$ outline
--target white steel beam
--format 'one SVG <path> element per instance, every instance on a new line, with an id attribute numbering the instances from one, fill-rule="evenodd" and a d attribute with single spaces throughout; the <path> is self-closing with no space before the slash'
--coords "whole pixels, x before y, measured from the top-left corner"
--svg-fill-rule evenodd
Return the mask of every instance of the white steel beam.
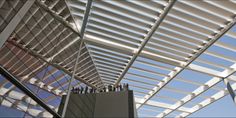
<path id="1" fill-rule="evenodd" d="M 75 39 L 70 43 L 68 44 L 60 50 L 55 54 L 50 57 L 49 59 L 52 59 L 58 55 L 66 49 L 68 48 L 76 42 L 78 41 L 82 41 L 87 22 L 88 18 L 88 17 L 85 20 L 84 18 L 85 22 L 83 27 L 82 25 L 80 32 L 77 32 L 80 30 L 77 30 L 73 27 L 66 21 L 60 16 L 54 12 L 54 11 L 49 8 L 43 3 L 39 0 L 36 1 L 36 2 L 38 6 L 39 6 L 51 15 L 61 23 L 68 28 L 71 29 L 72 32 L 79 36 L 80 37 Z M 87 14 L 87 16 L 89 15 L 89 11 Z M 83 43 L 85 44 L 84 41 Z M 85 47 L 87 48 L 86 45 Z"/>
<path id="2" fill-rule="evenodd" d="M 54 18 L 64 25 L 66 27 L 70 29 L 79 36 L 80 36 L 80 33 L 76 31 L 77 30 L 73 28 L 68 22 L 63 19 L 64 18 L 55 13 L 55 11 L 54 11 L 49 8 L 43 3 L 39 0 L 35 0 L 37 1 L 35 3 L 40 7 L 46 11 L 48 13 Z"/>
<path id="3" fill-rule="evenodd" d="M 5 42 L 10 36 L 20 22 L 31 7 L 34 4 L 35 0 L 30 0 L 26 1 L 24 5 L 22 7 L 12 19 L 5 28 L 0 34 L 0 39 L 1 37 L 0 44 L 0 48 L 2 47 Z"/>
<path id="4" fill-rule="evenodd" d="M 236 39 L 236 32 L 230 31 L 226 34 L 226 35 L 233 38 L 234 39 Z"/>
<path id="5" fill-rule="evenodd" d="M 87 36 L 86 42 L 87 40 L 87 43 L 92 44 L 103 46 L 107 46 L 105 47 L 108 48 L 112 50 L 116 50 L 120 52 L 123 52 L 127 54 L 133 54 L 135 49 L 124 46 L 126 45 L 121 45 L 110 42 L 104 41 L 103 39 L 99 39 L 89 35 L 85 35 Z M 144 57 L 149 59 L 153 59 L 153 60 L 167 64 L 174 66 L 178 66 L 174 69 L 173 68 L 174 72 L 176 68 L 183 68 L 185 67 L 181 64 L 175 61 L 167 59 L 168 58 L 163 58 L 157 55 L 153 54 L 152 53 L 147 51 L 143 51 L 140 55 L 140 57 Z M 198 72 L 212 76 L 217 77 L 221 77 L 215 73 L 217 73 L 220 72 L 209 68 L 208 68 L 194 64 L 191 63 L 190 65 L 185 68 L 186 69 Z"/>
<path id="6" fill-rule="evenodd" d="M 5 96 L 3 97 L 8 98 L 12 100 L 13 101 L 15 102 L 11 105 L 18 105 L 22 102 L 24 102 L 31 105 L 32 106 L 38 106 L 38 105 L 34 100 L 27 96 L 23 93 L 21 93 L 17 91 L 11 90 L 9 88 L 5 88 L 4 87 L 0 88 L 0 96 Z M 58 110 L 56 109 L 58 108 L 53 107 L 55 106 L 49 105 L 50 108 Z M 30 113 L 30 109 L 29 112 L 32 116 L 33 115 L 31 111 Z M 34 79 L 33 77 L 31 80 Z"/>
<path id="7" fill-rule="evenodd" d="M 213 103 L 218 100 L 229 94 L 228 90 L 227 89 L 226 87 L 225 89 L 220 91 L 213 95 L 209 98 L 203 101 L 191 108 L 192 113 L 196 112 L 205 107 L 211 104 L 212 103 Z M 189 116 L 191 113 L 182 113 L 176 117 L 180 118 L 181 116 L 181 118 Z M 235 92 L 236 88 L 236 83 L 235 83 L 231 85 L 232 88 Z"/>
<path id="8" fill-rule="evenodd" d="M 230 68 L 232 69 L 226 69 L 222 72 L 217 74 L 220 76 L 223 76 L 221 77 L 222 78 L 214 77 L 203 85 L 199 87 L 191 93 L 186 96 L 179 101 L 174 104 L 173 107 L 176 109 L 170 110 L 166 110 L 156 116 L 159 117 L 164 117 L 169 114 L 175 110 L 179 108 L 193 99 L 209 89 L 215 85 L 220 82 L 224 79 L 227 80 L 226 78 L 227 78 L 232 75 L 235 71 L 236 67 L 236 64 L 233 64 Z"/>
<path id="9" fill-rule="evenodd" d="M 209 43 L 204 44 L 204 47 L 200 48 L 198 52 L 196 52 L 194 56 L 191 58 L 189 62 L 185 63 L 183 67 L 182 68 L 178 67 L 175 68 L 175 71 L 173 71 L 169 73 L 170 77 L 165 77 L 162 82 L 158 83 L 158 85 L 157 86 L 153 88 L 153 90 L 149 92 L 149 94 L 144 97 L 143 102 L 144 103 L 145 103 L 149 100 L 164 87 L 174 78 L 186 68 L 196 59 L 203 53 L 212 45 L 229 30 L 234 26 L 236 22 L 236 18 L 234 18 L 236 17 L 232 18 L 231 22 L 228 23 L 224 25 L 226 26 L 222 28 L 218 33 L 211 37 L 209 37 Z M 140 108 L 143 104 L 141 104 L 141 105 L 136 108 Z"/>
<path id="10" fill-rule="evenodd" d="M 0 96 L 4 96 L 15 99 L 16 100 L 18 100 L 23 101 L 32 105 L 37 105 L 37 103 L 32 99 L 28 97 L 26 97 L 26 95 L 17 91 L 11 90 L 8 88 L 3 87 L 1 88 L 0 89 Z"/>
<path id="11" fill-rule="evenodd" d="M 114 50 L 115 51 L 126 54 L 130 55 L 134 55 L 137 49 L 120 44 L 112 42 L 113 41 L 107 41 L 100 38 L 99 38 L 89 35 L 86 34 L 85 37 L 86 38 L 85 41 L 86 42 L 89 44 L 95 45 L 101 47 L 107 46 L 106 47 L 106 49 Z M 143 52 L 139 55 L 142 57 L 148 58 L 156 61 L 165 63 L 171 65 L 175 66 L 179 66 L 181 65 L 180 62 L 177 61 L 169 58 L 163 57 L 153 53 L 146 51 L 141 51 Z"/>
<path id="12" fill-rule="evenodd" d="M 35 85 L 42 89 L 44 89 L 44 90 L 49 92 L 57 96 L 60 96 L 66 94 L 66 93 L 61 90 L 57 89 L 56 89 L 53 87 L 49 85 L 47 85 L 47 84 L 40 81 L 39 83 L 37 80 L 38 79 L 32 78 L 29 80 L 28 79 L 28 83 Z"/>
<path id="13" fill-rule="evenodd" d="M 62 48 L 53 55 L 50 57 L 52 59 L 58 55 L 65 50 L 75 43 L 81 39 L 78 37 L 73 40 L 68 44 Z"/>
<path id="14" fill-rule="evenodd" d="M 59 70 L 61 70 L 67 74 L 71 76 L 72 76 L 72 73 L 63 67 L 59 65 L 48 61 L 48 59 L 39 54 L 33 50 L 27 48 L 22 46 L 21 45 L 16 43 L 12 41 L 9 41 L 9 43 L 13 44 L 13 45 L 18 47 L 23 50 L 27 52 L 31 55 L 35 57 L 36 58 L 38 58 L 48 64 Z M 87 82 L 83 79 L 77 76 L 75 76 L 76 79 L 86 84 L 91 87 L 96 88 L 95 86 Z"/>
<path id="15" fill-rule="evenodd" d="M 159 16 L 158 20 L 156 20 L 154 24 L 151 28 L 147 35 L 144 39 L 144 40 L 141 44 L 140 46 L 135 53 L 131 59 L 128 63 L 124 70 L 122 72 L 120 76 L 117 80 L 115 84 L 115 86 L 117 86 L 123 78 L 129 69 L 135 61 L 136 59 L 140 54 L 144 48 L 145 46 L 151 38 L 152 36 L 158 28 L 162 22 L 165 18 L 168 13 L 176 1 L 177 0 L 170 0 L 169 4 L 164 8 L 164 11 L 161 15 L 160 13 L 160 18 Z"/>
<path id="16" fill-rule="evenodd" d="M 172 105 L 170 104 L 159 102 L 153 101 L 152 100 L 148 101 L 145 105 L 146 105 L 162 108 L 169 109 L 173 109 Z M 182 107 L 178 110 L 181 112 L 191 113 L 189 112 L 191 111 L 190 108 Z M 137 104 L 141 104 L 142 103 L 142 99 L 140 98 L 135 97 L 134 99 L 136 103 Z"/>
<path id="17" fill-rule="evenodd" d="M 24 105 L 24 103 L 23 102 L 19 100 L 15 100 L 14 98 L 5 97 L 1 96 L 0 99 L 1 97 L 0 104 L 1 102 L 0 106 L 1 105 L 6 107 L 15 108 L 18 110 L 28 113 L 28 114 L 33 116 L 36 117 L 52 117 L 52 115 L 46 111 L 44 111 L 32 108 L 28 108 L 28 106 Z M 56 111 L 58 109 L 57 107 Z"/>

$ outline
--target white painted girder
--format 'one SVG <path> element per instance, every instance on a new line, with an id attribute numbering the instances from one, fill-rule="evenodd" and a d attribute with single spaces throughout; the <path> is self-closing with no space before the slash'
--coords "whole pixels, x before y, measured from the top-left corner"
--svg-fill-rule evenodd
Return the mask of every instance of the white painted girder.
<path id="1" fill-rule="evenodd" d="M 226 87 L 225 89 L 218 92 L 209 98 L 203 101 L 191 108 L 192 113 L 193 113 L 207 106 L 208 105 L 209 105 L 214 102 L 220 99 L 229 94 L 228 90 L 227 89 Z M 182 117 L 180 118 L 184 117 L 188 117 L 186 116 L 190 115 L 190 113 L 182 113 L 176 117 L 179 117 L 177 118 Z M 236 83 L 235 83 L 231 85 L 234 91 L 236 90 Z"/>
<path id="2" fill-rule="evenodd" d="M 169 0 L 169 1 L 168 5 L 164 6 L 166 7 L 162 9 L 165 11 L 162 12 L 158 18 L 159 19 L 155 21 L 151 28 L 148 32 L 146 36 L 145 36 L 143 41 L 142 41 L 140 45 L 129 61 L 119 77 L 118 78 L 115 84 L 115 86 L 117 86 L 123 78 L 128 71 L 131 66 L 132 66 L 136 59 L 142 52 L 144 48 L 153 35 L 165 18 L 170 10 L 173 6 L 175 4 L 176 0 Z"/>
<path id="3" fill-rule="evenodd" d="M 121 44 L 115 43 L 111 41 L 107 41 L 100 38 L 95 37 L 90 35 L 86 35 L 85 33 L 85 42 L 86 42 L 91 45 L 94 45 L 102 47 L 106 46 L 106 49 L 108 49 L 112 50 L 126 54 L 131 55 L 135 54 L 137 49 L 126 46 Z M 153 59 L 153 60 L 165 63 L 176 66 L 180 66 L 181 65 L 180 62 L 177 61 L 172 59 L 161 56 L 158 55 L 147 51 L 141 51 L 143 52 L 139 55 L 142 57 L 147 57 L 145 58 Z"/>
<path id="4" fill-rule="evenodd" d="M 116 50 L 122 52 L 124 51 L 124 53 L 132 55 L 135 51 L 136 50 L 129 47 L 124 46 L 126 45 L 117 44 L 110 42 L 105 41 L 102 39 L 96 38 L 89 35 L 84 35 L 89 37 L 86 39 L 87 43 L 92 44 L 103 46 L 107 46 L 105 47 L 112 50 Z M 140 57 L 143 57 L 151 59 L 168 64 L 170 65 L 177 66 L 176 69 L 184 68 L 183 64 L 182 64 L 179 62 L 167 59 L 168 58 L 163 58 L 157 55 L 147 51 L 143 51 L 140 55 Z M 185 68 L 187 69 L 198 72 L 206 74 L 212 76 L 217 77 L 221 77 L 215 73 L 217 73 L 220 72 L 206 67 L 205 67 L 194 64 L 190 64 L 190 65 Z"/>
<path id="5" fill-rule="evenodd" d="M 236 21 L 236 17 L 232 18 L 231 22 L 228 23 L 221 29 L 220 30 L 217 34 L 209 38 L 212 39 L 207 43 L 205 44 L 203 48 L 199 49 L 199 52 L 196 52 L 195 56 L 192 57 L 191 60 L 184 64 L 185 65 L 181 68 L 177 67 L 174 69 L 177 71 L 173 71 L 169 73 L 169 76 L 171 77 L 165 77 L 162 82 L 160 82 L 157 86 L 153 88 L 153 91 L 151 91 L 144 97 L 143 102 L 144 103 L 145 103 L 150 99 L 164 87 L 174 78 L 186 68 L 196 59 L 203 53 L 212 45 L 222 36 L 235 25 Z M 142 106 L 142 103 L 139 107 L 138 108 Z M 165 113 L 164 116 L 166 115 Z"/>
<path id="6" fill-rule="evenodd" d="M 179 108 L 193 99 L 209 89 L 210 88 L 212 87 L 223 80 L 224 78 L 228 78 L 230 76 L 234 73 L 236 68 L 236 64 L 233 64 L 230 68 L 232 69 L 226 69 L 222 72 L 217 74 L 222 77 L 221 78 L 215 77 L 214 77 L 208 81 L 203 85 L 199 87 L 191 93 L 186 96 L 179 101 L 174 104 L 173 107 L 176 109 L 172 110 L 166 110 L 156 116 L 157 117 L 164 117 L 169 114 L 175 110 Z"/>
<path id="7" fill-rule="evenodd" d="M 63 71 L 67 74 L 71 76 L 72 75 L 71 71 L 70 71 L 63 67 L 55 63 L 48 61 L 48 59 L 43 56 L 42 55 L 37 53 L 36 51 L 28 49 L 28 48 L 21 46 L 23 45 L 17 44 L 17 43 L 13 41 L 8 41 L 15 46 L 16 46 L 25 51 L 29 53 L 30 55 L 36 57 L 34 58 L 38 58 L 48 64 L 58 69 Z M 75 76 L 77 80 L 81 80 L 80 81 L 85 83 L 89 86 L 96 88 L 96 87 L 87 82 L 78 76 Z"/>
<path id="8" fill-rule="evenodd" d="M 9 89 L 4 87 L 0 88 L 0 96 L 6 96 L 10 98 L 13 98 L 17 100 L 25 101 L 26 103 L 30 103 L 32 105 L 37 105 L 37 104 L 34 100 L 27 97 L 28 98 L 25 98 L 25 94 L 12 90 L 9 92 Z M 6 94 L 7 92 L 7 96 Z"/>
<path id="9" fill-rule="evenodd" d="M 84 20 L 81 27 L 81 30 L 78 29 L 78 27 L 74 27 L 68 22 L 51 9 L 44 4 L 44 3 L 39 0 L 37 0 L 36 3 L 37 5 L 43 9 L 48 13 L 54 18 L 64 25 L 66 27 L 70 29 L 71 31 L 72 32 L 79 36 L 76 38 L 71 42 L 58 51 L 56 54 L 52 55 L 49 59 L 52 59 L 61 53 L 75 43 L 79 41 L 82 41 L 80 50 L 82 50 L 83 47 L 81 46 L 84 44 L 87 50 L 86 43 L 83 42 L 84 37 L 84 33 L 88 19 L 89 15 L 90 8 L 86 10 L 86 12 L 83 20 Z M 84 81 L 87 85 L 91 86 L 91 84 Z M 93 61 L 93 58 L 90 56 L 92 61 Z M 95 68 L 97 67 L 94 64 Z M 67 4 L 66 0 L 65 3 Z M 56 2 L 54 5 L 57 4 Z M 89 54 L 90 55 L 90 52 L 88 52 Z M 94 87 L 93 84 L 92 87 Z M 69 11 L 70 13 L 70 8 Z M 67 6 L 66 4 L 65 6 Z M 51 7 L 53 7 L 52 5 Z M 83 81 L 82 79 L 81 81 Z"/>
<path id="10" fill-rule="evenodd" d="M 229 32 L 228 31 L 226 35 L 234 39 L 236 39 L 236 32 L 230 31 Z"/>
<path id="11" fill-rule="evenodd" d="M 36 81 L 38 80 L 35 78 L 30 78 L 27 83 L 37 86 L 42 89 L 52 94 L 55 94 L 52 96 L 61 96 L 66 94 L 66 92 L 59 89 L 55 87 L 49 86 L 51 85 L 45 85 L 47 84 L 40 81 Z M 12 90 L 14 88 L 2 88 L 4 87 L 0 88 L 0 95 L 5 95 L 7 92 L 7 95 L 11 98 L 13 98 L 19 100 L 23 100 L 28 103 L 31 101 L 30 105 L 31 104 L 34 105 L 38 104 L 35 102 L 30 98 L 24 94 L 16 91 Z M 49 106 L 52 107 L 54 106 Z"/>
<path id="12" fill-rule="evenodd" d="M 151 100 L 146 103 L 144 104 L 147 105 L 161 108 L 169 109 L 173 109 L 172 105 L 170 104 L 160 102 L 156 102 L 156 101 Z M 183 112 L 190 113 L 190 108 L 182 107 L 177 111 Z M 142 99 L 140 98 L 135 97 L 134 99 L 135 99 L 136 104 L 142 104 Z"/>
<path id="13" fill-rule="evenodd" d="M 45 85 L 47 84 L 40 81 L 41 82 L 37 82 L 37 79 L 35 78 L 30 78 L 32 79 L 28 80 L 28 83 L 35 85 L 36 85 L 41 88 L 42 88 L 47 91 L 54 94 L 55 95 L 60 96 L 66 94 L 66 93 L 61 90 L 57 89 L 53 89 L 55 88 L 49 85 Z"/>
<path id="14" fill-rule="evenodd" d="M 2 106 L 15 108 L 21 111 L 26 112 L 31 115 L 37 117 L 51 117 L 53 116 L 49 113 L 45 111 L 40 110 L 32 108 L 28 108 L 28 106 L 24 105 L 23 102 L 24 102 L 31 105 L 36 106 L 37 106 L 37 103 L 32 99 L 28 97 L 24 94 L 16 91 L 12 91 L 10 92 L 6 95 L 5 96 L 5 92 L 9 91 L 8 90 L 8 88 L 0 88 L 0 97 L 2 100 L 1 99 L 1 104 Z M 53 108 L 53 106 L 49 106 L 52 108 Z"/>
<path id="15" fill-rule="evenodd" d="M 22 7 L 17 13 L 11 20 L 5 28 L 0 34 L 0 39 L 1 37 L 0 43 L 0 47 L 2 47 L 5 42 L 10 36 L 20 22 L 31 7 L 34 4 L 35 0 L 28 0 L 30 1 L 26 1 L 26 2 Z"/>

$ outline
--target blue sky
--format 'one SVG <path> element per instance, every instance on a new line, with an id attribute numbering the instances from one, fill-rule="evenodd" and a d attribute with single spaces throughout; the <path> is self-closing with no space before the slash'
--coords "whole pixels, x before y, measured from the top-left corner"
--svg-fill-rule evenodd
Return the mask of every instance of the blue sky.
<path id="1" fill-rule="evenodd" d="M 200 111 L 196 112 L 188 117 L 236 117 L 236 104 L 234 103 L 233 102 L 230 96 L 228 94 L 227 96 L 216 102 L 210 105 L 205 108 L 201 109 Z"/>

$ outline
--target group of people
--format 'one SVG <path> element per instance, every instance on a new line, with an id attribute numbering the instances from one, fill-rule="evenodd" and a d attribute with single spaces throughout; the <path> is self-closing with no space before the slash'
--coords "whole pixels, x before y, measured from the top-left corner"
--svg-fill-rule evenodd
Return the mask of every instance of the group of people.
<path id="1" fill-rule="evenodd" d="M 121 85 L 116 86 L 110 85 L 106 86 L 108 87 L 105 86 L 101 89 L 97 89 L 87 87 L 89 86 L 83 87 L 73 87 L 71 91 L 76 94 L 82 94 L 95 93 L 110 92 L 125 91 L 129 90 L 129 85 L 127 84 L 123 84 L 123 86 Z"/>
<path id="2" fill-rule="evenodd" d="M 94 93 L 96 92 L 96 89 L 90 88 L 86 86 L 87 87 L 75 87 L 77 88 L 73 87 L 71 91 L 76 94 L 81 94 Z"/>

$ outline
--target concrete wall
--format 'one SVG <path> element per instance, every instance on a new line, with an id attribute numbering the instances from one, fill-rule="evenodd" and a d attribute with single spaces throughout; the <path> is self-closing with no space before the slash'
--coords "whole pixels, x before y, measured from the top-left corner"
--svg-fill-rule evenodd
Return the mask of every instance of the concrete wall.
<path id="1" fill-rule="evenodd" d="M 101 93 L 81 94 L 71 94 L 68 106 L 66 113 L 66 117 L 115 117 L 132 117 L 136 116 L 136 109 L 133 107 L 135 106 L 133 100 L 133 92 L 131 91 L 122 91 L 120 92 L 107 92 Z M 59 108 L 59 114 L 63 113 L 62 112 L 63 106 L 64 106 L 65 96 L 63 96 L 61 104 Z"/>

